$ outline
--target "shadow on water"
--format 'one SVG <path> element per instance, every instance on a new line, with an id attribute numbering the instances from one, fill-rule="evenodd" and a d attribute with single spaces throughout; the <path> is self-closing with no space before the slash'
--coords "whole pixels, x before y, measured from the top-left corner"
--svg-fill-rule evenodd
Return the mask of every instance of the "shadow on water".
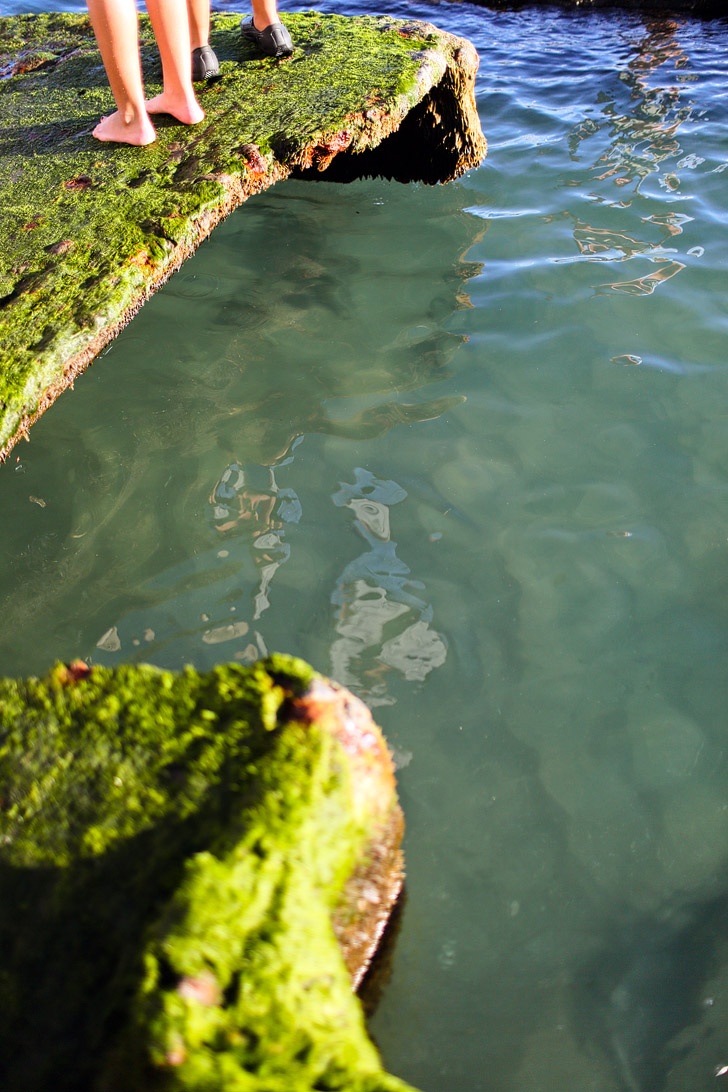
<path id="1" fill-rule="evenodd" d="M 719 968 L 719 956 L 724 958 L 728 897 L 725 891 L 717 897 L 676 907 L 629 924 L 624 923 L 610 935 L 605 946 L 575 979 L 576 1020 L 583 1030 L 584 1042 L 601 1042 L 606 1054 L 614 1060 L 620 1085 L 628 1092 L 663 1092 L 669 1076 L 686 1060 L 702 1038 L 703 1051 L 711 1037 L 711 1027 L 700 1027 L 707 1011 L 716 1003 L 711 993 L 711 979 Z M 722 1037 L 713 1035 L 716 1065 L 716 1073 L 720 1068 Z M 698 1088 L 688 1078 L 684 1086 Z"/>

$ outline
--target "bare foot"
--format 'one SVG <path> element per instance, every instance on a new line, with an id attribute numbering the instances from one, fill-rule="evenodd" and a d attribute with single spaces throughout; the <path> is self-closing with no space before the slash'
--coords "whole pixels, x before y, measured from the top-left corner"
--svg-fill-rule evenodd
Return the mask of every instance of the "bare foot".
<path id="1" fill-rule="evenodd" d="M 139 117 L 129 122 L 125 122 L 120 113 L 117 111 L 112 114 L 102 118 L 93 131 L 93 136 L 97 139 L 104 142 L 117 142 L 140 146 L 152 143 L 156 138 L 155 130 L 147 114 Z"/>
<path id="2" fill-rule="evenodd" d="M 146 102 L 147 113 L 167 113 L 186 124 L 196 124 L 202 121 L 206 115 L 194 96 L 175 96 L 165 91 Z"/>

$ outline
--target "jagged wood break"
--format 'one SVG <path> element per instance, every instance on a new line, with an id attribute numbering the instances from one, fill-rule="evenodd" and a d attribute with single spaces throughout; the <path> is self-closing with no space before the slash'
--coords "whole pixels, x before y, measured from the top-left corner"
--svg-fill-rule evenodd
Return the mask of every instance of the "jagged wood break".
<path id="1" fill-rule="evenodd" d="M 146 1092 L 163 1090 L 280 1092 L 345 1089 L 351 1092 L 407 1092 L 407 1086 L 385 1073 L 368 1039 L 351 982 L 360 978 L 402 882 L 401 818 L 387 747 L 363 704 L 291 658 L 276 657 L 252 667 L 221 666 L 202 676 L 190 668 L 178 675 L 146 666 L 96 667 L 58 665 L 45 679 L 0 680 L 0 1064 L 3 1092 Z"/>
<path id="2" fill-rule="evenodd" d="M 207 116 L 202 125 L 191 128 L 158 120 L 158 142 L 143 149 L 97 143 L 89 133 L 100 116 L 114 108 L 87 16 L 57 13 L 0 18 L 0 317 L 0 459 L 124 325 L 224 217 L 248 197 L 289 176 L 344 180 L 370 175 L 434 183 L 450 180 L 481 161 L 486 151 L 472 93 L 478 58 L 471 44 L 422 22 L 404 22 L 385 17 L 350 18 L 312 13 L 285 16 L 296 48 L 292 57 L 281 61 L 261 57 L 239 38 L 239 16 L 214 16 L 211 41 L 221 61 L 221 78 L 200 88 L 199 96 Z M 156 93 L 162 73 L 147 21 L 142 19 L 142 56 L 148 94 Z"/>

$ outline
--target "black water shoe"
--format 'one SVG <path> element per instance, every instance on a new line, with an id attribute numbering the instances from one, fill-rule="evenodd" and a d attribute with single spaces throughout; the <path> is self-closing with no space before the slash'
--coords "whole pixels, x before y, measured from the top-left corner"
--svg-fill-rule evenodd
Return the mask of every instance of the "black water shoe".
<path id="1" fill-rule="evenodd" d="M 215 53 L 209 45 L 196 48 L 192 51 L 192 80 L 198 82 L 210 79 L 219 75 L 219 63 Z"/>
<path id="2" fill-rule="evenodd" d="M 261 51 L 270 56 L 277 57 L 287 56 L 293 53 L 293 45 L 288 31 L 281 22 L 273 23 L 261 31 L 256 28 L 252 18 L 241 23 L 241 37 L 254 43 Z"/>

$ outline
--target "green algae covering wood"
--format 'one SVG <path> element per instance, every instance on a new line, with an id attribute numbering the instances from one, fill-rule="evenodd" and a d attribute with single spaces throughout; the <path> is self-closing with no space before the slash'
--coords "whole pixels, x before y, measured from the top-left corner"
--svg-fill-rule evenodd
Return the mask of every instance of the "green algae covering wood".
<path id="1" fill-rule="evenodd" d="M 408 1086 L 386 1074 L 366 1035 L 350 975 L 358 978 L 369 956 L 361 932 L 373 942 L 401 884 L 401 819 L 388 752 L 365 706 L 294 659 L 275 657 L 254 667 L 220 666 L 204 676 L 190 669 L 179 675 L 144 666 L 96 667 L 58 665 L 45 679 L 0 680 L 0 1064 L 3 1092 L 150 1092 L 155 1089 L 231 1092 L 307 1092 L 340 1089 L 355 1092 L 406 1092 Z"/>
<path id="2" fill-rule="evenodd" d="M 379 17 L 350 18 L 312 13 L 285 16 L 295 46 L 293 57 L 278 61 L 261 56 L 239 38 L 239 16 L 214 16 L 210 40 L 221 61 L 221 78 L 198 88 L 207 119 L 195 128 L 157 119 L 158 142 L 143 149 L 98 143 L 90 134 L 99 117 L 115 108 L 87 16 L 58 13 L 0 18 L 0 461 L 36 419 L 194 250 L 220 220 L 251 195 L 290 175 L 343 180 L 370 174 L 435 183 L 453 178 L 481 160 L 486 150 L 472 94 L 478 59 L 472 45 L 426 24 Z M 150 96 L 160 89 L 161 69 L 148 22 L 141 19 L 141 42 L 146 88 Z"/>

